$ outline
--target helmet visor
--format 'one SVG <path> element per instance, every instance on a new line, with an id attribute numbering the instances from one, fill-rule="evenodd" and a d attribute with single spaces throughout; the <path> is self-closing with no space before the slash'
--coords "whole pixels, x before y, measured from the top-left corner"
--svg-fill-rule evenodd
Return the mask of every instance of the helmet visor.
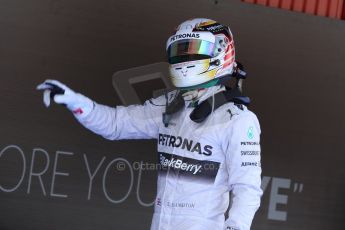
<path id="1" fill-rule="evenodd" d="M 168 56 L 168 60 L 170 64 L 174 64 L 182 62 L 199 60 L 213 57 L 215 44 L 211 42 L 203 40 L 193 39 L 183 39 L 185 40 L 180 40 L 173 43 L 169 46 L 167 52 Z"/>

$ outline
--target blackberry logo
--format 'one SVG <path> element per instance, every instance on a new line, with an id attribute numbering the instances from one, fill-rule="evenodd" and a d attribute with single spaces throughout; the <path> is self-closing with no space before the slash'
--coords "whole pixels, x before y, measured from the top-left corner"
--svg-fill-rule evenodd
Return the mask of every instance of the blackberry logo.
<path id="1" fill-rule="evenodd" d="M 163 154 L 160 154 L 160 163 L 163 167 L 167 167 L 177 169 L 184 171 L 190 172 L 194 175 L 201 171 L 202 165 L 187 163 L 184 162 L 180 159 L 176 159 L 173 157 L 169 158 L 171 159 L 165 157 Z"/>
<path id="2" fill-rule="evenodd" d="M 158 157 L 158 162 L 160 167 L 158 172 L 162 175 L 165 174 L 165 176 L 179 177 L 182 180 L 189 181 L 193 181 L 193 183 L 214 183 L 216 177 L 220 166 L 220 162 L 201 160 L 199 160 L 169 153 L 159 152 Z"/>

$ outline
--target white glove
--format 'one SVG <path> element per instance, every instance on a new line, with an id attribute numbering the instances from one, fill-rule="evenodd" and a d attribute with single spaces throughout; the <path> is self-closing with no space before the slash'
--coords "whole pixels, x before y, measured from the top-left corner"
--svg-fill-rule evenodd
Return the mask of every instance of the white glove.
<path id="1" fill-rule="evenodd" d="M 84 117 L 88 115 L 92 111 L 94 107 L 94 102 L 81 94 L 75 92 L 60 82 L 56 80 L 49 80 L 49 79 L 40 84 L 35 88 L 38 90 L 44 90 L 43 101 L 46 107 L 49 107 L 51 98 L 58 104 L 62 104 L 66 106 L 69 110 L 73 112 L 75 116 L 80 117 Z"/>

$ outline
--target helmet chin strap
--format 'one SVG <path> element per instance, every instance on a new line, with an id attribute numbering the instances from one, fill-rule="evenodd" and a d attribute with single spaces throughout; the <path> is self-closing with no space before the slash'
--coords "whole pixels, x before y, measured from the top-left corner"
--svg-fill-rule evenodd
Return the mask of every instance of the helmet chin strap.
<path id="1" fill-rule="evenodd" d="M 206 92 L 206 88 L 198 88 L 200 89 L 191 90 L 186 92 L 182 94 L 182 98 L 183 97 L 185 101 L 193 101 L 198 99 Z"/>

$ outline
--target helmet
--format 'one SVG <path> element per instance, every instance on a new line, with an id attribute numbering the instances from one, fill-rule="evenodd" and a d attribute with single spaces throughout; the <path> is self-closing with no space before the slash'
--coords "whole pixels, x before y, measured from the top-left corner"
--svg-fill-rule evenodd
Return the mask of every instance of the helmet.
<path id="1" fill-rule="evenodd" d="M 235 62 L 235 49 L 232 34 L 229 27 L 220 24 L 213 20 L 201 18 L 196 18 L 185 21 L 177 27 L 175 34 L 168 39 L 166 47 L 168 57 L 170 77 L 172 82 L 175 87 L 185 89 L 205 88 L 217 84 L 222 77 L 229 76 L 233 73 Z"/>

